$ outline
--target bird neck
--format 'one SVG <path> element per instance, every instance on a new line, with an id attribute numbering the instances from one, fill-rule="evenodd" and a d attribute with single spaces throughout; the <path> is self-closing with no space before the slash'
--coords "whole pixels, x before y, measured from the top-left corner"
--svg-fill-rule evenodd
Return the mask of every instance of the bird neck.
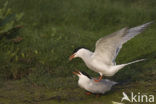
<path id="1" fill-rule="evenodd" d="M 79 78 L 78 82 L 79 86 L 86 89 L 88 85 L 88 84 L 90 81 L 90 79 L 88 78 Z"/>
<path id="2" fill-rule="evenodd" d="M 80 52 L 82 53 L 78 56 L 86 63 L 89 63 L 87 62 L 91 60 L 91 57 L 92 55 L 94 53 L 86 49 L 84 50 L 82 51 L 84 52 Z"/>

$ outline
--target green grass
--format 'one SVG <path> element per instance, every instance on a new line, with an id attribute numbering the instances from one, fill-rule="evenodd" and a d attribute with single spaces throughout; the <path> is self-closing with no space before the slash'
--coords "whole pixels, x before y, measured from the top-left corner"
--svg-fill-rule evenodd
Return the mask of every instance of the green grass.
<path id="1" fill-rule="evenodd" d="M 24 84 L 31 84 L 36 86 L 37 90 L 34 90 L 34 93 L 38 93 L 38 90 L 43 90 L 47 90 L 48 97 L 57 95 L 60 96 L 62 95 L 64 99 L 66 99 L 74 93 L 74 98 L 78 100 L 73 100 L 71 103 L 77 102 L 78 104 L 82 99 L 87 99 L 87 97 L 82 94 L 84 91 L 77 86 L 77 78 L 72 76 L 72 72 L 76 69 L 83 70 L 87 72 L 92 76 L 96 77 L 99 75 L 88 69 L 85 65 L 83 61 L 79 59 L 75 59 L 71 62 L 68 61 L 68 58 L 71 54 L 74 48 L 81 46 L 87 47 L 89 49 L 93 51 L 96 40 L 117 30 L 127 26 L 132 27 L 151 21 L 155 21 L 156 15 L 156 1 L 154 0 L 92 0 L 10 0 L 8 3 L 8 7 L 15 13 L 23 13 L 24 15 L 21 21 L 24 27 L 17 34 L 23 38 L 23 39 L 20 43 L 16 44 L 9 42 L 5 39 L 0 42 L 0 76 L 1 80 L 7 83 L 8 80 L 19 80 L 19 82 L 12 86 Z M 156 29 L 156 23 L 154 23 L 142 33 L 124 45 L 116 60 L 118 64 L 124 63 L 138 59 L 143 58 L 147 58 L 148 60 L 144 62 L 139 63 L 128 66 L 119 72 L 114 76 L 110 79 L 121 82 L 124 81 L 133 83 L 138 82 L 143 82 L 147 80 L 151 80 L 155 81 L 156 69 L 155 71 L 156 63 L 156 40 Z M 99 102 L 94 101 L 94 99 L 89 97 L 86 101 L 87 102 L 93 101 L 96 104 L 101 102 L 108 98 L 110 102 L 111 96 L 117 96 L 118 91 L 115 91 L 107 96 L 102 97 Z M 34 96 L 38 96 L 38 94 L 34 95 L 28 94 L 28 98 L 24 96 L 21 99 L 25 98 L 31 101 L 27 103 L 34 103 L 32 97 Z M 31 87 L 24 86 L 23 88 L 24 90 L 23 95 L 30 89 L 31 92 Z M 11 96 L 12 96 L 20 91 L 20 89 L 15 89 Z M 0 7 L 5 3 L 5 0 L 0 0 Z M 2 88 L 2 94 L 7 93 L 7 89 Z M 50 101 L 54 103 L 52 98 L 47 104 L 51 102 Z M 70 103 L 66 100 L 62 103 Z M 141 83 L 143 86 L 147 83 Z M 151 85 L 151 89 L 152 89 L 154 85 Z M 70 90 L 70 86 L 74 91 Z M 86 100 L 81 101 L 85 103 Z M 9 100 L 3 100 L 7 102 Z M 151 78 L 152 74 L 154 76 Z M 37 87 L 41 87 L 40 89 Z M 76 94 L 78 97 L 76 98 Z"/>

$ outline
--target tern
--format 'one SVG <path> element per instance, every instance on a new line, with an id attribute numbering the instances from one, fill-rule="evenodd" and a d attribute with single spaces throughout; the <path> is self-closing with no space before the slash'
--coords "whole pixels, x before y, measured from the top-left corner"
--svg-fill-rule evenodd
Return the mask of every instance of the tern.
<path id="1" fill-rule="evenodd" d="M 78 84 L 79 86 L 89 92 L 87 93 L 90 94 L 90 93 L 97 94 L 104 94 L 106 92 L 110 91 L 113 85 L 117 84 L 117 82 L 111 81 L 107 79 L 102 79 L 101 81 L 97 82 L 94 81 L 94 78 L 91 78 L 86 72 L 82 72 L 78 71 L 77 72 L 73 72 L 73 74 L 77 75 L 79 77 Z"/>
<path id="2" fill-rule="evenodd" d="M 146 27 L 152 23 L 153 22 L 149 22 L 147 23 L 136 27 L 130 28 L 126 28 L 128 27 L 123 28 L 120 30 L 111 34 L 101 38 L 98 41 L 97 39 L 95 50 L 96 51 L 92 52 L 89 50 L 85 48 L 78 48 L 74 50 L 72 55 L 69 58 L 69 60 L 73 60 L 71 59 L 78 57 L 82 59 L 85 63 L 88 68 L 100 74 L 100 76 L 98 80 L 94 80 L 97 82 L 101 80 L 103 75 L 106 76 L 112 76 L 118 72 L 121 69 L 130 64 L 131 64 L 142 61 L 145 59 L 140 59 L 135 61 L 123 64 L 117 65 L 116 64 L 115 60 L 119 52 L 122 47 L 122 45 L 143 31 Z"/>

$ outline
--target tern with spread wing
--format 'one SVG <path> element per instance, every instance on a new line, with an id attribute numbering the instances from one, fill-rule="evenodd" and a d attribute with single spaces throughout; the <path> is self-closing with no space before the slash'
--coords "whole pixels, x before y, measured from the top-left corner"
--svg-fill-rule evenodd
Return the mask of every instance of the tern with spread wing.
<path id="1" fill-rule="evenodd" d="M 69 58 L 69 60 L 73 60 L 71 59 L 78 57 L 82 59 L 85 63 L 88 68 L 100 74 L 100 76 L 98 80 L 94 80 L 97 81 L 97 82 L 101 80 L 103 75 L 106 76 L 112 76 L 116 73 L 121 69 L 126 66 L 133 63 L 139 62 L 145 60 L 143 59 L 142 59 L 131 62 L 124 64 L 116 65 L 116 64 L 115 60 L 119 52 L 122 47 L 122 45 L 143 31 L 148 25 L 152 23 L 153 22 L 148 22 L 148 23 L 132 28 L 124 28 L 118 31 L 106 36 L 99 39 L 96 43 L 96 47 L 94 52 L 92 52 L 87 49 L 83 48 L 79 48 L 75 49 L 73 53 Z"/>
<path id="2" fill-rule="evenodd" d="M 79 86 L 87 91 L 87 94 L 91 93 L 96 94 L 104 94 L 106 92 L 110 91 L 113 85 L 117 84 L 117 82 L 111 81 L 107 79 L 102 79 L 101 81 L 97 82 L 94 81 L 94 78 L 91 78 L 87 73 L 78 71 L 76 72 L 72 72 L 79 77 L 78 84 Z"/>

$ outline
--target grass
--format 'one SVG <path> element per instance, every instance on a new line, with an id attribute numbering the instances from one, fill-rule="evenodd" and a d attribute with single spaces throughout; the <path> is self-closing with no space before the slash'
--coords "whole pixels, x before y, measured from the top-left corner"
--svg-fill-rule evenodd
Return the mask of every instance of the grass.
<path id="1" fill-rule="evenodd" d="M 126 84 L 114 87 L 110 92 L 102 96 L 98 97 L 94 96 L 96 95 L 87 96 L 83 93 L 85 92 L 81 90 L 83 89 L 78 88 L 75 86 L 72 87 L 70 86 L 66 88 L 59 88 L 61 89 L 55 88 L 50 88 L 36 87 L 32 87 L 30 84 L 26 83 L 21 83 L 21 81 L 8 81 L 3 85 L 6 87 L 1 88 L 0 91 L 0 100 L 2 104 L 11 104 L 9 103 L 18 104 L 84 104 L 88 103 L 95 104 L 112 104 L 112 101 L 119 102 L 121 102 L 120 101 L 122 97 L 122 93 L 123 91 L 129 94 L 129 93 L 134 92 L 136 95 L 139 91 L 142 94 L 152 95 L 150 94 L 156 95 L 155 91 L 155 87 L 154 87 L 156 84 L 155 82 L 151 84 L 151 81 L 146 82 L 146 85 L 144 86 L 139 86 L 145 84 L 145 82 L 140 82 L 134 83 L 134 82 L 130 84 Z"/>
<path id="2" fill-rule="evenodd" d="M 1 47 L 0 48 L 0 77 L 4 84 L 2 82 L 1 94 L 6 96 L 1 98 L 4 104 L 11 102 L 18 103 L 41 103 L 39 102 L 34 102 L 33 99 L 40 99 L 40 95 L 45 94 L 46 99 L 50 97 L 57 96 L 56 99 L 66 99 L 61 102 L 62 103 L 79 103 L 93 102 L 94 104 L 101 103 L 107 99 L 111 101 L 112 97 L 116 99 L 115 97 L 124 90 L 123 86 L 120 86 L 123 90 L 116 90 L 106 96 L 101 97 L 99 101 L 92 99 L 95 97 L 87 97 L 83 95 L 83 90 L 78 87 L 76 82 L 77 78 L 70 73 L 76 69 L 87 71 L 92 76 L 97 77 L 97 74 L 89 70 L 80 59 L 75 59 L 69 63 L 68 58 L 71 54 L 73 49 L 80 46 L 84 46 L 93 51 L 96 40 L 121 28 L 126 26 L 133 27 L 156 19 L 156 1 L 154 0 L 105 0 L 78 0 L 80 1 L 70 0 L 65 1 L 61 0 L 13 0 L 8 2 L 8 7 L 15 13 L 23 13 L 24 15 L 21 21 L 24 27 L 17 34 L 23 38 L 23 39 L 20 43 L 16 44 L 4 40 L 0 42 Z M 151 26 L 142 33 L 124 45 L 116 60 L 118 64 L 124 63 L 142 58 L 147 58 L 147 61 L 128 66 L 119 72 L 110 79 L 121 82 L 130 82 L 139 89 L 140 85 L 145 86 L 149 80 L 155 81 L 156 68 L 156 59 L 155 61 L 156 53 L 156 37 L 155 22 Z M 59 101 L 52 98 L 51 100 L 43 102 L 43 103 L 61 103 Z M 4 88 L 5 84 L 12 87 L 9 89 L 14 91 L 9 96 L 8 87 Z M 23 91 L 22 93 L 17 95 L 14 100 L 8 100 L 19 92 L 19 91 Z M 155 84 L 152 84 L 147 92 L 151 93 Z M 0 7 L 5 3 L 5 0 L 0 0 Z M 22 95 L 22 99 L 19 101 L 18 97 Z M 136 81 L 141 84 L 137 86 Z M 128 89 L 135 89 L 135 87 L 131 87 Z M 140 90 L 144 91 L 145 87 Z M 28 102 L 23 101 L 25 98 Z M 32 85 L 25 86 L 30 83 Z M 34 94 L 31 94 L 31 90 Z M 8 99 L 4 97 L 9 97 Z M 26 93 L 30 92 L 30 94 Z"/>

